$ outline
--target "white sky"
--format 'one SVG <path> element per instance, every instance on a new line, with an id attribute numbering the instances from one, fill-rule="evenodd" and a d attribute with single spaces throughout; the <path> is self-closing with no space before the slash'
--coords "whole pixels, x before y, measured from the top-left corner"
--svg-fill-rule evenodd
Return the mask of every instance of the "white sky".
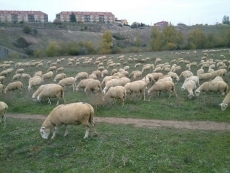
<path id="1" fill-rule="evenodd" d="M 175 25 L 180 22 L 184 23 L 188 25 L 201 24 L 207 24 L 212 25 L 217 22 L 221 23 L 224 15 L 230 16 L 230 0 L 140 0 L 96 0 L 0 0 L 0 10 L 6 10 L 41 11 L 48 14 L 48 20 L 52 22 L 55 18 L 56 14 L 62 11 L 92 11 L 111 12 L 119 19 L 127 19 L 130 25 L 134 22 L 141 22 L 147 24 L 152 25 L 157 22 L 164 20 L 170 22 Z"/>

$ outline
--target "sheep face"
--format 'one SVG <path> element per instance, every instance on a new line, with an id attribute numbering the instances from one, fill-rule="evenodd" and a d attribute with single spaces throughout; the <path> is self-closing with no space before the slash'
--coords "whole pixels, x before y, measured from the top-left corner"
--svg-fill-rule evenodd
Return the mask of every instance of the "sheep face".
<path id="1" fill-rule="evenodd" d="M 50 129 L 44 128 L 46 127 L 41 127 L 40 130 L 41 137 L 44 139 L 48 139 L 48 137 L 50 133 Z"/>
<path id="2" fill-rule="evenodd" d="M 197 97 L 200 95 L 200 91 L 198 90 L 197 91 L 196 89 L 195 94 Z"/>
<path id="3" fill-rule="evenodd" d="M 221 103 L 220 106 L 221 106 L 221 110 L 224 111 L 225 111 L 228 106 L 228 104 Z"/>

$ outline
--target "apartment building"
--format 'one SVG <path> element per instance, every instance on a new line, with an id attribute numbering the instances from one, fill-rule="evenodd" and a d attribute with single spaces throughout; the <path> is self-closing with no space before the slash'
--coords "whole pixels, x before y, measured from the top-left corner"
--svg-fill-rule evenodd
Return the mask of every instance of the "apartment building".
<path id="1" fill-rule="evenodd" d="M 72 11 L 63 11 L 57 14 L 56 15 L 56 19 L 61 21 L 62 22 L 70 22 L 71 15 L 75 14 L 74 15 L 76 19 L 76 22 L 89 23 L 114 23 L 115 21 L 115 16 L 110 12 L 90 12 Z"/>
<path id="2" fill-rule="evenodd" d="M 39 11 L 14 11 L 0 10 L 0 22 L 22 22 L 20 21 L 27 22 L 48 22 L 48 15 L 46 13 Z"/>

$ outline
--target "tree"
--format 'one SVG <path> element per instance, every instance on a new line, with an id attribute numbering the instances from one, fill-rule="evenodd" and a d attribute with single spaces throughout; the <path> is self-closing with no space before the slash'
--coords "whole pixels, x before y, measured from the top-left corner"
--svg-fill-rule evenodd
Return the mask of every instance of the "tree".
<path id="1" fill-rule="evenodd" d="M 152 50 L 157 51 L 159 51 L 161 48 L 161 35 L 160 30 L 156 27 L 154 26 L 151 31 L 151 42 L 150 40 L 151 44 L 150 42 Z"/>
<path id="2" fill-rule="evenodd" d="M 70 16 L 70 22 L 76 22 L 76 18 L 73 12 L 72 12 Z"/>
<path id="3" fill-rule="evenodd" d="M 30 27 L 26 25 L 26 26 L 23 27 L 23 32 L 27 34 L 30 34 L 31 32 L 31 28 Z"/>
<path id="4" fill-rule="evenodd" d="M 35 27 L 33 30 L 33 34 L 36 36 L 38 33 L 38 31 Z"/>
<path id="5" fill-rule="evenodd" d="M 53 57 L 58 55 L 59 46 L 58 46 L 56 42 L 51 42 L 48 46 L 46 50 L 46 55 L 49 57 Z"/>
<path id="6" fill-rule="evenodd" d="M 229 18 L 230 17 L 225 15 L 223 18 L 222 23 L 225 24 L 230 24 Z"/>
<path id="7" fill-rule="evenodd" d="M 112 37 L 111 33 L 107 30 L 106 30 L 103 35 L 101 40 L 99 49 L 99 53 L 103 54 L 107 54 L 111 53 L 111 49 L 113 45 Z"/>
<path id="8" fill-rule="evenodd" d="M 190 32 L 189 30 L 188 37 L 188 44 L 191 45 L 195 45 L 195 48 L 199 49 L 206 48 L 206 43 L 207 39 L 206 36 L 202 30 L 198 28 L 194 29 L 193 28 Z"/>

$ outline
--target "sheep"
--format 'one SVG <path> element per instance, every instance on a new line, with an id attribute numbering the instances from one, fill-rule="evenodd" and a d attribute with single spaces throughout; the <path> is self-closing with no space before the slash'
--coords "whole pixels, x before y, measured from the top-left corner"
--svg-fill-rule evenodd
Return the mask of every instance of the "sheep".
<path id="1" fill-rule="evenodd" d="M 51 72 L 56 71 L 57 67 L 56 69 L 56 66 L 52 66 L 48 68 L 47 72 L 51 71 L 53 71 Z"/>
<path id="2" fill-rule="evenodd" d="M 61 99 L 66 103 L 64 96 L 64 91 L 63 87 L 57 84 L 45 84 L 47 85 L 43 85 L 38 88 L 35 92 L 32 97 L 32 98 L 36 97 L 36 94 L 35 93 L 37 93 L 37 101 L 39 101 L 43 98 L 48 98 L 48 103 L 51 104 L 50 98 L 56 97 L 57 98 L 57 102 L 56 105 L 60 104 L 59 103 L 59 99 L 60 101 Z"/>
<path id="3" fill-rule="evenodd" d="M 28 87 L 29 92 L 32 88 L 33 87 L 41 85 L 42 81 L 42 78 L 40 76 L 36 76 L 31 78 L 30 78 L 28 82 L 28 84 L 29 82 Z"/>
<path id="4" fill-rule="evenodd" d="M 175 84 L 171 81 L 157 81 L 149 90 L 148 88 L 148 93 L 149 95 L 154 92 L 156 91 L 158 92 L 158 96 L 160 96 L 161 92 L 161 91 L 165 91 L 165 90 L 170 92 L 169 99 L 171 96 L 171 94 L 173 91 L 176 96 L 177 97 L 178 97 L 176 92 L 175 89 Z"/>
<path id="5" fill-rule="evenodd" d="M 102 97 L 103 101 L 107 100 L 109 98 L 116 99 L 120 99 L 122 102 L 122 106 L 124 106 L 124 104 L 126 97 L 126 90 L 124 86 L 113 86 L 115 87 L 110 87 L 103 97 L 103 99 Z"/>
<path id="6" fill-rule="evenodd" d="M 80 88 L 85 89 L 86 86 L 89 81 L 94 80 L 92 79 L 82 79 L 78 84 L 76 87 L 77 92 Z"/>
<path id="7" fill-rule="evenodd" d="M 17 73 L 19 74 L 15 74 L 12 78 L 12 81 L 20 79 L 22 77 L 20 73 Z"/>
<path id="8" fill-rule="evenodd" d="M 65 78 L 66 78 L 66 74 L 64 73 L 59 73 L 61 74 L 56 74 L 56 75 L 53 81 L 56 82 L 61 80 Z"/>
<path id="9" fill-rule="evenodd" d="M 224 111 L 225 111 L 228 106 L 228 105 L 230 101 L 230 91 L 225 97 L 222 102 L 223 103 L 218 104 L 221 106 L 221 110 Z"/>
<path id="10" fill-rule="evenodd" d="M 30 79 L 32 77 L 30 75 L 26 73 L 22 73 L 21 77 L 22 75 L 22 78 L 26 78 Z"/>
<path id="11" fill-rule="evenodd" d="M 12 89 L 12 91 L 18 89 L 21 91 L 22 94 L 23 85 L 22 82 L 18 81 L 14 81 L 16 82 L 12 82 L 7 85 L 4 90 L 4 93 L 7 93 L 7 91 L 11 91 Z"/>
<path id="12" fill-rule="evenodd" d="M 16 72 L 16 74 L 18 74 L 21 73 L 19 74 L 24 73 L 25 70 L 23 69 L 17 69 Z"/>
<path id="13" fill-rule="evenodd" d="M 196 88 L 196 83 L 192 80 L 188 80 L 186 81 L 185 81 L 181 88 L 182 91 L 187 90 L 188 94 L 188 98 L 191 99 L 193 96 L 194 98 L 194 93 L 193 92 Z"/>
<path id="14" fill-rule="evenodd" d="M 50 71 L 42 75 L 42 80 L 44 81 L 48 79 L 52 78 L 53 74 L 53 71 Z"/>
<path id="15" fill-rule="evenodd" d="M 168 75 L 172 77 L 171 78 L 176 80 L 176 82 L 179 82 L 180 79 L 178 75 L 176 74 L 178 73 L 172 72 L 168 72 Z M 176 84 L 176 83 L 175 82 L 175 84 Z"/>
<path id="16" fill-rule="evenodd" d="M 208 92 L 221 92 L 222 95 L 225 95 L 228 89 L 228 85 L 223 81 L 214 81 L 216 82 L 211 81 L 209 82 L 205 82 L 201 85 L 199 86 L 201 87 L 197 88 L 195 92 L 196 96 L 199 96 L 201 91 Z"/>
<path id="17" fill-rule="evenodd" d="M 149 73 L 154 77 L 152 78 L 156 81 L 161 77 L 163 76 L 163 73 Z"/>
<path id="18" fill-rule="evenodd" d="M 203 74 L 199 74 L 198 76 L 200 80 L 202 80 L 206 81 L 210 80 L 214 78 L 214 73 L 201 73 Z"/>
<path id="19" fill-rule="evenodd" d="M 134 72 L 133 70 L 129 76 L 133 76 L 133 78 L 134 80 L 142 76 L 142 72 L 138 70 L 135 70 Z"/>
<path id="20" fill-rule="evenodd" d="M 105 94 L 108 90 L 110 87 L 119 86 L 123 86 L 127 83 L 130 82 L 130 79 L 126 77 L 121 77 L 123 78 L 116 79 L 112 79 L 107 82 L 102 92 Z"/>
<path id="21" fill-rule="evenodd" d="M 3 83 L 5 79 L 5 76 L 0 76 L 0 82 Z"/>
<path id="22" fill-rule="evenodd" d="M 51 111 L 43 123 L 40 129 L 40 133 L 42 138 L 44 139 L 48 139 L 50 133 L 53 129 L 53 133 L 51 138 L 52 140 L 56 136 L 56 132 L 57 128 L 63 124 L 65 124 L 65 131 L 64 135 L 65 137 L 68 133 L 67 129 L 67 125 L 78 125 L 82 124 L 86 129 L 84 139 L 88 138 L 89 134 L 89 125 L 90 123 L 93 127 L 95 137 L 97 134 L 95 126 L 94 117 L 94 109 L 90 104 L 81 102 L 77 102 L 75 103 L 63 104 L 56 107 Z"/>
<path id="23" fill-rule="evenodd" d="M 38 76 L 42 77 L 42 73 L 43 75 L 42 71 L 38 71 L 34 72 L 34 76 L 33 74 L 34 78 L 36 76 Z"/>
<path id="24" fill-rule="evenodd" d="M 67 86 L 68 86 L 72 85 L 73 89 L 73 92 L 75 90 L 76 86 L 75 78 L 73 77 L 66 77 L 68 78 L 64 78 L 60 80 L 58 84 L 64 88 Z"/>
<path id="25" fill-rule="evenodd" d="M 192 80 L 199 86 L 200 86 L 199 81 L 199 77 L 197 76 L 192 76 L 187 78 L 186 78 L 184 82 L 185 83 L 190 80 Z"/>
<path id="26" fill-rule="evenodd" d="M 130 94 L 131 95 L 133 93 L 138 93 L 140 97 L 141 100 L 142 96 L 144 97 L 144 102 L 145 100 L 145 93 L 147 86 L 147 82 L 144 80 L 138 80 L 136 81 L 130 82 L 126 84 L 125 84 L 124 88 L 126 89 L 126 94 Z"/>
<path id="27" fill-rule="evenodd" d="M 99 80 L 89 80 L 91 81 L 87 82 L 84 92 L 87 93 L 87 91 L 93 91 L 91 92 L 96 91 L 94 92 L 98 91 L 101 91 L 102 89 L 101 88 L 101 84 Z"/>
<path id="28" fill-rule="evenodd" d="M 63 71 L 64 71 L 64 67 L 59 67 L 58 69 L 57 67 L 56 73 Z"/>
<path id="29" fill-rule="evenodd" d="M 108 76 L 104 77 L 101 83 L 101 87 L 104 88 L 107 82 L 112 79 L 119 79 L 119 77 L 117 76 Z"/>
<path id="30" fill-rule="evenodd" d="M 3 128 L 7 127 L 6 126 L 6 119 L 5 114 L 8 108 L 8 105 L 4 102 L 0 101 L 0 118 L 1 116 L 0 123 L 2 120 L 4 124 Z"/>
<path id="31" fill-rule="evenodd" d="M 179 76 L 179 78 L 182 77 L 185 79 L 194 75 L 193 74 L 191 71 L 187 70 L 186 70 L 182 72 L 181 73 Z"/>
<path id="32" fill-rule="evenodd" d="M 81 72 L 77 73 L 77 75 L 75 77 L 76 81 L 79 79 L 87 79 L 89 75 L 87 72 Z"/>

